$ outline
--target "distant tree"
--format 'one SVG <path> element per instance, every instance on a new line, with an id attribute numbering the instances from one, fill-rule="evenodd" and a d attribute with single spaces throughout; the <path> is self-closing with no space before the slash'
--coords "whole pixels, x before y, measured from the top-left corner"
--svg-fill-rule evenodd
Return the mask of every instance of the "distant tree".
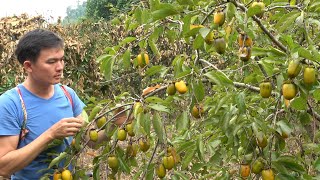
<path id="1" fill-rule="evenodd" d="M 68 6 L 66 11 L 67 15 L 63 20 L 63 24 L 67 24 L 76 22 L 81 18 L 85 17 L 86 13 L 86 9 L 87 3 L 85 0 L 82 4 L 78 3 L 76 8 L 72 8 L 71 6 Z"/>

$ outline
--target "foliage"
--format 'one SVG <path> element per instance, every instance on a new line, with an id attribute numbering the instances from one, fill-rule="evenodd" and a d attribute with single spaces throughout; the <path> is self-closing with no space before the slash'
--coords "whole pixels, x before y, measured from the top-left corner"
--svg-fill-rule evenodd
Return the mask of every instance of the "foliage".
<path id="1" fill-rule="evenodd" d="M 86 11 L 86 1 L 85 1 L 81 4 L 77 4 L 77 7 L 75 8 L 70 7 L 72 6 L 67 7 L 66 14 L 67 12 L 67 16 L 63 19 L 63 24 L 75 23 L 76 22 L 80 19 L 84 17 L 85 17 Z"/>

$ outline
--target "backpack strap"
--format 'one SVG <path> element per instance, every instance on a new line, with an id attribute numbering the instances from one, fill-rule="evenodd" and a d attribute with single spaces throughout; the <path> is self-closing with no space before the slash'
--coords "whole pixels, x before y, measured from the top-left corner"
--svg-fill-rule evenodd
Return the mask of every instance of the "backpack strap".
<path id="1" fill-rule="evenodd" d="M 61 85 L 60 86 L 63 91 L 65 95 L 68 99 L 70 103 L 72 106 L 73 109 L 74 107 L 74 106 L 72 98 L 70 94 L 66 88 L 65 86 Z"/>
<path id="2" fill-rule="evenodd" d="M 29 131 L 30 130 L 26 129 L 27 115 L 26 107 L 23 99 L 22 96 L 21 92 L 18 86 L 17 85 L 16 90 L 18 93 L 22 108 L 24 117 L 21 128 L 19 136 L 18 146 L 16 147 L 19 147 L 21 140 L 23 140 L 24 139 L 26 135 Z"/>

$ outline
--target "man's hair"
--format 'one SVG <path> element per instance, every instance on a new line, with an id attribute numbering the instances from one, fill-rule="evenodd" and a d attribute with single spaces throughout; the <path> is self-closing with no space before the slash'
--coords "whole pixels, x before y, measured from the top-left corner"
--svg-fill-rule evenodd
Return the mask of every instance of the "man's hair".
<path id="1" fill-rule="evenodd" d="M 15 51 L 15 54 L 20 64 L 22 64 L 27 60 L 29 60 L 34 63 L 36 62 L 40 54 L 41 50 L 45 49 L 54 48 L 63 48 L 64 44 L 62 38 L 58 36 L 58 35 L 51 31 L 43 29 L 35 29 L 25 34 L 19 41 L 17 47 Z"/>

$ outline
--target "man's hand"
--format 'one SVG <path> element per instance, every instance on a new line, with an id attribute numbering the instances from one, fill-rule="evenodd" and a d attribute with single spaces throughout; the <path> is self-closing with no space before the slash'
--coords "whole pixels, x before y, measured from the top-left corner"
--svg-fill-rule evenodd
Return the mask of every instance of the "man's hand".
<path id="1" fill-rule="evenodd" d="M 51 139 L 65 138 L 63 137 L 73 136 L 78 132 L 79 132 L 82 126 L 83 126 L 83 122 L 81 119 L 71 117 L 73 118 L 64 118 L 55 124 L 49 129 L 50 135 L 53 138 Z"/>

